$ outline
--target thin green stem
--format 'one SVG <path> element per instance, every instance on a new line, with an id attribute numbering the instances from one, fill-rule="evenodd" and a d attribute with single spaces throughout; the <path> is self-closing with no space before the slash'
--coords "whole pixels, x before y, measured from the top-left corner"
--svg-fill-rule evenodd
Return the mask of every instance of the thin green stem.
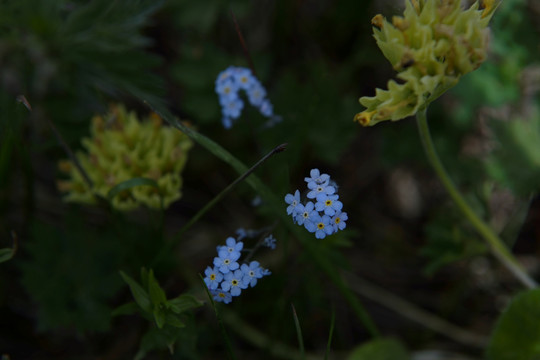
<path id="1" fill-rule="evenodd" d="M 162 251 L 158 255 L 153 262 L 153 265 L 160 260 L 162 256 L 168 253 L 180 242 L 182 234 L 186 231 L 194 224 L 227 194 L 238 184 L 248 177 L 254 171 L 269 158 L 275 154 L 286 150 L 286 143 L 277 146 L 273 149 L 256 163 L 252 167 L 242 174 L 234 181 L 228 185 L 225 189 L 220 192 L 201 209 L 178 231 L 173 240 L 163 247 Z"/>
<path id="2" fill-rule="evenodd" d="M 524 270 L 502 241 L 492 229 L 472 210 L 454 184 L 440 161 L 432 140 L 426 116 L 427 109 L 418 111 L 416 116 L 419 132 L 427 158 L 450 196 L 461 211 L 477 231 L 487 243 L 493 254 L 512 274 L 528 288 L 536 288 L 537 284 Z"/>

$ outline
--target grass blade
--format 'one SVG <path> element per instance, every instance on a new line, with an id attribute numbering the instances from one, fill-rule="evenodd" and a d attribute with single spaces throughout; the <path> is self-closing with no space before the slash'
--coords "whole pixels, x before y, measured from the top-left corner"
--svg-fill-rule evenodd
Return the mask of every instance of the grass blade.
<path id="1" fill-rule="evenodd" d="M 335 309 L 336 308 L 332 307 L 331 321 L 329 335 L 324 360 L 328 360 L 328 357 L 330 353 L 331 348 L 331 344 L 333 336 L 333 334 L 335 323 Z"/>
<path id="2" fill-rule="evenodd" d="M 297 336 L 299 344 L 299 350 L 301 355 L 301 359 L 305 360 L 305 350 L 304 346 L 302 333 L 299 320 L 294 306 L 291 302 L 291 306 L 293 314 Z"/>

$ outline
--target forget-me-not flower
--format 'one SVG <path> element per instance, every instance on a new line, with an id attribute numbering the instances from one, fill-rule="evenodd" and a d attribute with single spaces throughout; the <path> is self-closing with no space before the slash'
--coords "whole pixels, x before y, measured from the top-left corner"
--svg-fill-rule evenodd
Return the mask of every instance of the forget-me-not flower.
<path id="1" fill-rule="evenodd" d="M 240 295 L 241 291 L 257 284 L 257 280 L 265 276 L 270 275 L 270 271 L 263 269 L 257 261 L 252 261 L 248 264 L 243 262 L 240 267 L 239 260 L 244 246 L 243 242 L 232 237 L 227 237 L 225 245 L 220 245 L 216 247 L 218 255 L 213 259 L 214 267 L 208 266 L 205 271 L 204 281 L 211 294 L 213 299 L 218 302 L 230 303 L 233 297 Z M 256 230 L 237 229 L 237 233 L 246 237 L 252 237 Z M 263 240 L 266 245 L 275 248 L 275 240 L 271 234 Z"/>
<path id="2" fill-rule="evenodd" d="M 308 184 L 308 188 L 312 188 L 315 186 L 309 187 L 310 182 L 311 183 L 315 183 L 315 185 L 327 185 L 329 182 L 330 178 L 328 174 L 321 174 L 319 170 L 320 169 L 312 169 L 310 172 L 310 177 L 305 177 L 304 179 Z"/>
<path id="3" fill-rule="evenodd" d="M 287 213 L 288 215 L 292 215 L 293 217 L 297 214 L 298 210 L 298 206 L 300 203 L 300 193 L 297 189 L 294 195 L 290 194 L 285 195 L 285 202 L 290 205 L 287 209 Z"/>
<path id="4" fill-rule="evenodd" d="M 231 271 L 224 275 L 223 281 L 221 284 L 221 288 L 226 291 L 230 292 L 232 296 L 239 296 L 242 289 L 247 289 L 248 285 L 245 278 L 246 274 L 242 270 L 238 269 L 239 270 Z"/>
<path id="5" fill-rule="evenodd" d="M 341 202 L 338 200 L 339 196 L 335 195 L 319 194 L 317 197 L 317 201 L 315 207 L 317 211 L 323 211 L 325 215 L 333 216 L 336 212 L 341 210 L 343 206 Z"/>
<path id="6" fill-rule="evenodd" d="M 210 290 L 210 293 L 215 301 L 220 302 L 222 302 L 226 304 L 230 303 L 232 301 L 232 297 L 230 293 L 226 291 L 219 289 L 215 289 L 217 290 Z"/>
<path id="7" fill-rule="evenodd" d="M 249 265 L 245 264 L 241 265 L 241 269 L 246 277 L 244 279 L 249 286 L 254 287 L 257 283 L 257 279 L 262 278 L 263 276 L 262 272 L 262 268 L 260 266 L 259 262 L 255 261 L 251 261 Z"/>
<path id="8" fill-rule="evenodd" d="M 214 290 L 218 288 L 223 278 L 223 275 L 216 267 L 212 268 L 208 266 L 205 272 L 206 278 L 205 276 L 204 281 L 209 289 Z"/>
<path id="9" fill-rule="evenodd" d="M 331 195 L 335 193 L 335 189 L 334 187 L 327 184 L 318 184 L 315 182 L 310 182 L 307 187 L 311 190 L 307 195 L 308 198 L 313 199 L 320 195 L 321 194 L 327 195 Z"/>
<path id="10" fill-rule="evenodd" d="M 331 225 L 333 226 L 335 233 L 339 230 L 343 230 L 346 226 L 346 220 L 348 220 L 348 216 L 346 212 L 344 212 L 338 211 L 331 219 Z"/>
<path id="11" fill-rule="evenodd" d="M 303 225 L 308 232 L 314 233 L 316 238 L 320 239 L 346 228 L 347 213 L 342 212 L 343 206 L 336 191 L 337 187 L 331 180 L 329 175 L 321 173 L 318 169 L 312 169 L 309 177 L 304 178 L 308 188 L 307 198 L 315 201 L 307 201 L 304 205 L 299 197 L 299 190 L 296 190 L 295 195 L 289 194 L 285 195 L 285 202 L 289 205 L 287 208 L 287 214 L 292 216 L 293 222 L 299 225 Z"/>
<path id="12" fill-rule="evenodd" d="M 265 246 L 273 250 L 276 248 L 276 239 L 272 236 L 274 235 L 270 235 L 265 238 L 263 243 L 264 245 Z"/>
<path id="13" fill-rule="evenodd" d="M 322 239 L 328 235 L 331 235 L 333 232 L 333 228 L 330 223 L 330 217 L 326 215 L 324 215 L 318 219 L 314 223 L 316 228 L 315 233 L 316 238 L 321 239 Z"/>
<path id="14" fill-rule="evenodd" d="M 218 255 L 219 256 L 214 258 L 214 265 L 219 268 L 218 269 L 221 273 L 226 274 L 239 268 L 239 265 L 237 261 L 236 261 L 238 258 L 233 259 L 228 251 L 221 250 Z M 236 256 L 236 253 L 231 255 Z"/>
<path id="15" fill-rule="evenodd" d="M 295 219 L 298 224 L 298 225 L 302 225 L 307 226 L 304 224 L 314 221 L 315 217 L 318 213 L 315 209 L 315 207 L 313 202 L 310 201 L 303 205 L 303 208 L 296 217 Z"/>
<path id="16" fill-rule="evenodd" d="M 273 110 L 273 106 L 270 101 L 266 98 L 266 91 L 262 84 L 258 81 L 249 68 L 237 67 L 230 66 L 225 70 L 219 73 L 215 83 L 215 90 L 222 109 L 222 122 L 224 127 L 228 129 L 232 127 L 234 120 L 239 118 L 244 107 L 244 102 L 240 94 L 240 89 L 246 94 L 250 104 L 258 109 L 261 114 L 271 120 L 270 124 L 278 123 L 280 118 L 274 115 Z"/>

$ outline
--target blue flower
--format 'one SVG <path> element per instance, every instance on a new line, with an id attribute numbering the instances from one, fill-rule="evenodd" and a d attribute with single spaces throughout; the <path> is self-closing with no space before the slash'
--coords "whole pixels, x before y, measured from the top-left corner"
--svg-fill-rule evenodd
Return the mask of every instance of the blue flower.
<path id="1" fill-rule="evenodd" d="M 332 226 L 330 223 L 330 217 L 326 215 L 325 215 L 316 220 L 314 224 L 316 228 L 315 233 L 316 238 L 321 239 L 325 238 L 327 235 L 331 235 L 334 231 Z"/>
<path id="2" fill-rule="evenodd" d="M 231 66 L 229 67 L 218 74 L 218 76 L 216 80 L 216 87 L 217 85 L 217 84 L 223 82 L 228 79 L 232 78 L 234 73 L 234 67 Z"/>
<path id="3" fill-rule="evenodd" d="M 266 97 L 266 91 L 264 87 L 255 77 L 249 68 L 237 67 L 230 66 L 219 74 L 215 83 L 215 90 L 219 98 L 219 102 L 222 108 L 222 120 L 223 126 L 227 129 L 231 128 L 234 122 L 233 120 L 239 118 L 244 107 L 244 103 L 239 96 L 239 89 L 246 92 L 250 104 L 257 108 L 262 115 L 271 119 L 266 125 L 272 125 L 280 121 L 280 117 L 274 115 L 273 110 L 273 106 Z"/>
<path id="4" fill-rule="evenodd" d="M 215 91 L 219 96 L 220 104 L 224 104 L 228 100 L 238 98 L 237 92 L 239 88 L 237 83 L 235 83 L 231 77 L 225 80 L 216 84 Z"/>
<path id="5" fill-rule="evenodd" d="M 306 223 L 313 222 L 318 214 L 316 210 L 313 202 L 309 201 L 304 205 L 299 205 L 303 207 L 302 208 L 298 214 L 295 219 L 298 224 L 298 225 L 302 225 L 306 226 Z"/>
<path id="6" fill-rule="evenodd" d="M 325 184 L 318 184 L 314 181 L 308 183 L 308 188 L 311 190 L 307 195 L 308 198 L 313 199 L 320 195 L 321 194 L 327 195 L 331 195 L 335 193 L 335 188 L 332 186 Z"/>
<path id="7" fill-rule="evenodd" d="M 266 100 L 263 100 L 259 108 L 260 113 L 264 116 L 267 117 L 272 117 L 273 115 L 273 106 L 268 99 L 264 99 Z"/>
<path id="8" fill-rule="evenodd" d="M 262 275 L 265 276 L 271 275 L 271 271 L 267 269 L 262 269 Z"/>
<path id="9" fill-rule="evenodd" d="M 229 117 L 223 117 L 222 119 L 222 123 L 224 127 L 224 128 L 228 129 L 232 127 L 233 122 L 231 118 Z"/>
<path id="10" fill-rule="evenodd" d="M 259 262 L 255 261 L 251 261 L 249 265 L 245 264 L 241 265 L 241 270 L 244 274 L 244 282 L 248 285 L 252 287 L 254 287 L 257 283 L 257 279 L 262 278 L 263 276 L 262 272 L 262 268 L 260 266 Z"/>
<path id="11" fill-rule="evenodd" d="M 228 237 L 226 240 L 226 246 L 221 247 L 220 251 L 218 251 L 218 255 L 221 251 L 225 251 L 229 253 L 232 260 L 237 260 L 240 258 L 241 252 L 243 248 L 243 242 L 240 241 L 236 242 L 236 240 L 232 237 Z"/>
<path id="12" fill-rule="evenodd" d="M 276 239 L 272 236 L 274 235 L 270 235 L 264 239 L 263 244 L 265 246 L 273 250 L 276 248 Z"/>
<path id="13" fill-rule="evenodd" d="M 325 215 L 333 216 L 336 212 L 342 210 L 343 204 L 338 200 L 339 196 L 335 195 L 319 194 L 317 197 L 317 202 L 315 205 L 316 211 L 323 211 Z"/>
<path id="14" fill-rule="evenodd" d="M 260 107 L 266 95 L 266 91 L 262 85 L 257 81 L 253 83 L 253 84 L 247 91 L 248 101 L 249 99 L 250 104 L 256 107 Z"/>
<path id="15" fill-rule="evenodd" d="M 246 289 L 248 286 L 246 280 L 244 279 L 246 275 L 242 270 L 235 270 L 237 271 L 232 271 L 225 274 L 223 282 L 221 284 L 221 288 L 226 291 L 230 291 L 231 296 L 239 296 L 242 289 Z"/>
<path id="16" fill-rule="evenodd" d="M 230 293 L 222 290 L 217 289 L 215 290 L 210 290 L 210 293 L 215 301 L 220 302 L 222 302 L 226 304 L 230 303 L 232 301 L 232 297 Z"/>
<path id="17" fill-rule="evenodd" d="M 218 269 L 221 273 L 226 274 L 239 268 L 239 265 L 237 261 L 235 261 L 239 258 L 233 259 L 231 258 L 231 254 L 227 251 L 222 249 L 223 250 L 219 251 L 218 257 L 215 257 L 213 262 L 216 267 L 218 267 Z"/>
<path id="18" fill-rule="evenodd" d="M 339 230 L 343 230 L 346 226 L 346 220 L 348 220 L 348 216 L 346 212 L 344 212 L 338 211 L 331 219 L 331 224 L 334 229 L 335 233 Z"/>
<path id="19" fill-rule="evenodd" d="M 328 185 L 330 178 L 328 174 L 320 174 L 320 173 L 319 169 L 315 168 L 310 171 L 310 176 L 312 177 L 305 177 L 304 181 L 305 180 L 308 184 L 308 188 L 310 183 L 315 183 L 315 185 Z M 314 185 L 312 185 L 313 187 L 314 189 Z"/>
<path id="20" fill-rule="evenodd" d="M 256 78 L 252 75 L 252 73 L 250 69 L 246 68 L 236 67 L 234 73 L 234 78 L 239 87 L 245 90 L 247 90 L 251 88 L 257 82 Z"/>
<path id="21" fill-rule="evenodd" d="M 217 268 L 216 267 L 212 268 L 208 266 L 205 272 L 206 278 L 205 276 L 204 281 L 207 286 L 210 290 L 214 290 L 218 288 L 219 285 L 223 278 L 223 274 L 219 272 Z"/>
<path id="22" fill-rule="evenodd" d="M 238 228 L 235 232 L 237 236 L 237 240 L 242 240 L 242 239 L 247 237 L 247 233 L 245 229 L 243 228 Z"/>
<path id="23" fill-rule="evenodd" d="M 240 98 L 236 97 L 233 97 L 229 98 L 225 98 L 223 99 L 222 108 L 222 113 L 224 117 L 229 118 L 235 119 L 240 117 L 241 112 L 244 106 L 243 102 Z"/>
<path id="24" fill-rule="evenodd" d="M 287 208 L 287 214 L 289 215 L 296 216 L 297 212 L 298 212 L 297 208 L 300 203 L 300 194 L 298 190 L 297 189 L 294 195 L 294 196 L 291 194 L 287 194 L 285 197 L 285 202 L 290 205 Z"/>

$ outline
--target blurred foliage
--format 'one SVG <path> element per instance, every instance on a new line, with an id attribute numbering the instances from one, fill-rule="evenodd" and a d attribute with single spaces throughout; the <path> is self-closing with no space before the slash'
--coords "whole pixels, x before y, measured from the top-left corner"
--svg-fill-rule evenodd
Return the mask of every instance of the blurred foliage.
<path id="1" fill-rule="evenodd" d="M 117 276 L 116 269 L 122 258 L 123 246 L 113 235 L 93 232 L 77 216 L 71 216 L 65 229 L 61 230 L 49 224 L 36 222 L 33 227 L 34 240 L 27 248 L 31 257 L 20 266 L 23 273 L 22 282 L 28 292 L 38 304 L 38 330 L 43 331 L 64 327 L 72 328 L 80 332 L 97 330 L 104 331 L 109 329 L 111 317 L 110 301 L 121 286 L 121 279 Z"/>
<path id="2" fill-rule="evenodd" d="M 394 339 L 378 339 L 362 345 L 353 350 L 351 354 L 347 358 L 347 360 L 407 360 L 411 358 L 401 343 Z"/>
<path id="3" fill-rule="evenodd" d="M 527 197 L 531 194 L 540 192 L 540 146 L 540 119 L 539 114 L 536 110 L 530 119 L 521 119 L 514 116 L 511 121 L 507 123 L 499 121 L 493 123 L 492 127 L 498 142 L 497 146 L 486 165 L 490 175 L 501 184 L 511 189 L 516 195 Z"/>
<path id="4" fill-rule="evenodd" d="M 424 228 L 426 239 L 426 243 L 419 253 L 427 258 L 428 262 L 425 266 L 424 270 L 427 275 L 431 276 L 442 267 L 456 261 L 484 254 L 488 252 L 486 246 L 467 225 L 468 225 L 462 218 L 461 214 L 454 209 L 445 208 L 433 216 L 430 221 Z"/>
<path id="5" fill-rule="evenodd" d="M 81 1 L 55 0 L 35 2 L 31 0 L 3 0 L 0 18 L 0 72 L 1 86 L 7 96 L 13 97 L 24 94 L 36 111 L 61 123 L 81 123 L 89 109 L 100 107 L 104 95 L 136 94 L 144 98 L 160 100 L 164 82 L 152 72 L 161 62 L 159 56 L 143 51 L 150 43 L 148 37 L 142 34 L 143 27 L 148 26 L 150 17 L 161 5 L 161 1 L 99 0 L 89 2 Z"/>
<path id="6" fill-rule="evenodd" d="M 527 360 L 538 359 L 540 356 L 540 324 L 538 320 L 540 317 L 540 289 L 535 289 L 518 294 L 511 302 L 497 322 L 491 337 L 486 353 L 489 360 Z"/>

